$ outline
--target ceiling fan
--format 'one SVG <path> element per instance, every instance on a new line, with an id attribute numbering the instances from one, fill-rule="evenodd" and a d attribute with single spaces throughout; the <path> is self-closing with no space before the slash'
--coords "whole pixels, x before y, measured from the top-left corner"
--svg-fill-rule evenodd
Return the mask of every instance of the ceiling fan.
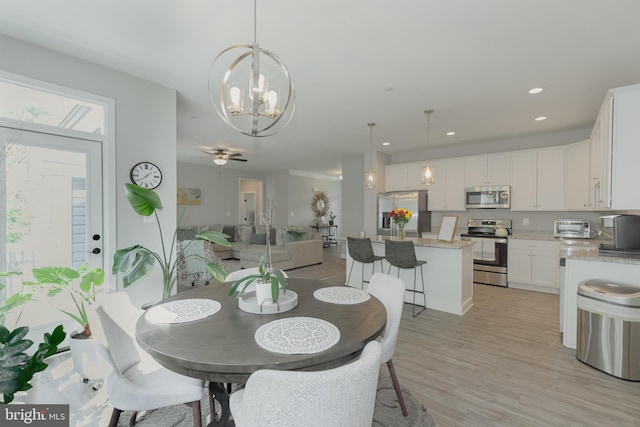
<path id="1" fill-rule="evenodd" d="M 218 149 L 206 150 L 202 150 L 202 152 L 212 156 L 214 164 L 222 166 L 226 164 L 228 160 L 238 161 L 243 162 L 247 162 L 247 159 L 236 158 L 243 155 L 242 153 L 232 152 L 228 152 L 223 149 L 219 148 Z"/>

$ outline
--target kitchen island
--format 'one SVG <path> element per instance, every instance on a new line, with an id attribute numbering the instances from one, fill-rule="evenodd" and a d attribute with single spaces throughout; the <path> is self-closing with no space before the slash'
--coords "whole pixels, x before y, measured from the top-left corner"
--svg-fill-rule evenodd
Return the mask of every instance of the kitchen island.
<path id="1" fill-rule="evenodd" d="M 422 267 L 424 276 L 426 303 L 426 307 L 432 309 L 460 315 L 464 315 L 473 305 L 473 264 L 472 249 L 473 243 L 466 241 L 454 241 L 450 242 L 433 239 L 411 238 L 405 238 L 413 241 L 417 259 L 427 261 L 427 264 Z M 407 291 L 405 295 L 405 302 L 413 303 L 414 270 L 400 270 L 400 277 L 405 283 Z M 397 239 L 394 237 L 378 236 L 371 239 L 373 248 L 374 254 L 385 256 L 385 239 Z M 363 264 L 355 262 L 350 279 L 347 285 L 360 288 Z M 372 275 L 371 264 L 365 264 L 364 269 L 364 280 L 368 281 Z M 346 249 L 346 277 L 349 278 L 349 271 L 353 262 Z M 424 307 L 424 302 L 421 294 L 416 294 L 416 303 Z M 421 285 L 421 272 L 417 271 L 416 282 L 419 290 Z M 384 273 L 389 272 L 389 263 L 383 260 Z M 398 276 L 396 267 L 391 267 L 390 275 Z M 380 272 L 380 262 L 375 262 L 375 272 Z"/>
<path id="2" fill-rule="evenodd" d="M 579 283 L 585 280 L 594 279 L 601 279 L 640 287 L 640 259 L 607 256 L 594 254 L 586 256 L 565 256 L 565 280 L 562 311 L 564 315 L 563 340 L 563 345 L 570 348 L 575 349 L 577 344 L 577 292 Z"/>

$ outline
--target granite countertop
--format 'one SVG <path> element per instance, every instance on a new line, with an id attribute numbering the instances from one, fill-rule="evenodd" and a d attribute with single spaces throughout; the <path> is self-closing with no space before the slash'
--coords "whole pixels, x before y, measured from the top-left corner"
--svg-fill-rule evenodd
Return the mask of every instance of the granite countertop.
<path id="1" fill-rule="evenodd" d="M 428 247 L 442 248 L 447 249 L 461 249 L 473 246 L 474 242 L 466 241 L 455 240 L 450 242 L 434 239 L 430 239 L 410 237 L 406 237 L 405 240 L 409 240 L 413 242 L 415 246 Z M 372 243 L 382 243 L 386 240 L 397 240 L 397 237 L 382 236 L 378 235 L 376 238 L 372 238 Z"/>
<path id="2" fill-rule="evenodd" d="M 599 262 L 616 263 L 621 264 L 640 265 L 640 258 L 630 258 L 610 256 L 604 256 L 596 254 L 589 255 L 574 255 L 563 257 L 569 259 L 589 261 Z"/>

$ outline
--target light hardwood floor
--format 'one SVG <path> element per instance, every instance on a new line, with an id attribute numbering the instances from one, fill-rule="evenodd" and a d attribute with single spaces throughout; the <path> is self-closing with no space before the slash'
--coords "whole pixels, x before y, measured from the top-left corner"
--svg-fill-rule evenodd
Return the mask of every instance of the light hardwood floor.
<path id="1" fill-rule="evenodd" d="M 396 351 L 393 360 L 401 385 L 409 389 L 416 400 L 424 404 L 439 426 L 640 426 L 640 384 L 621 380 L 595 370 L 575 360 L 575 351 L 563 347 L 558 329 L 558 296 L 514 289 L 474 285 L 474 307 L 463 317 L 428 309 L 414 319 L 411 315 L 411 305 L 405 305 Z M 70 374 L 70 360 L 65 363 L 67 374 L 55 380 L 65 383 L 67 391 L 63 400 L 72 401 L 72 408 L 81 408 L 71 417 L 81 425 L 100 425 L 107 420 L 110 409 L 104 400 L 104 389 L 93 393 L 90 386 L 78 383 L 78 377 Z M 322 266 L 308 267 L 311 275 L 339 285 L 345 281 L 345 260 L 339 260 L 339 248 L 324 249 L 327 260 Z M 289 271 L 290 276 L 305 277 L 305 268 Z"/>

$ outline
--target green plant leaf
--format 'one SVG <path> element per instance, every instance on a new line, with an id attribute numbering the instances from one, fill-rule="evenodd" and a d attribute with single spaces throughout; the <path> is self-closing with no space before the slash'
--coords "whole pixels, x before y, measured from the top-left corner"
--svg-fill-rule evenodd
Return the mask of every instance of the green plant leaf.
<path id="1" fill-rule="evenodd" d="M 226 276 L 226 272 L 222 266 L 216 263 L 210 262 L 206 263 L 206 265 L 207 269 L 216 280 L 223 282 Z"/>
<path id="2" fill-rule="evenodd" d="M 67 285 L 72 280 L 81 276 L 75 269 L 64 267 L 45 266 L 45 267 L 31 269 L 34 277 L 40 284 L 52 284 Z"/>
<path id="3" fill-rule="evenodd" d="M 129 248 L 118 250 L 114 255 L 114 264 L 112 270 L 113 273 L 122 272 L 127 274 L 123 278 L 123 286 L 127 287 L 148 274 L 152 269 L 155 263 L 156 259 L 152 252 L 138 244 Z"/>
<path id="4" fill-rule="evenodd" d="M 197 239 L 201 239 L 205 240 L 227 247 L 232 247 L 232 243 L 227 240 L 230 236 L 220 232 L 214 231 L 207 231 L 198 234 L 194 237 Z"/>
<path id="5" fill-rule="evenodd" d="M 19 341 L 28 333 L 29 329 L 28 327 L 18 327 L 9 333 L 9 334 L 6 341 L 6 345 L 11 345 L 18 342 Z"/>
<path id="6" fill-rule="evenodd" d="M 6 343 L 9 336 L 10 332 L 5 326 L 1 325 L 0 326 L 0 344 L 4 344 Z"/>
<path id="7" fill-rule="evenodd" d="M 0 355 L 0 360 L 2 360 L 1 358 L 6 356 L 10 356 L 24 351 L 29 348 L 33 345 L 33 340 L 21 340 L 14 344 L 10 345 L 5 345 Z"/>
<path id="8" fill-rule="evenodd" d="M 28 355 L 22 352 L 10 355 L 4 355 L 0 360 L 0 368 L 7 368 L 15 366 L 18 366 L 23 363 L 29 359 Z"/>
<path id="9" fill-rule="evenodd" d="M 130 183 L 125 183 L 125 194 L 130 204 L 136 213 L 143 216 L 151 216 L 155 211 L 163 208 L 160 198 L 154 191 L 140 187 Z"/>
<path id="10" fill-rule="evenodd" d="M 242 284 L 243 286 L 239 293 L 238 292 L 238 297 L 243 293 L 247 286 L 253 282 L 254 281 L 262 277 L 263 276 L 257 275 L 249 275 L 242 278 L 240 279 L 233 283 L 233 284 L 230 288 L 228 294 L 230 297 Z"/>
<path id="11" fill-rule="evenodd" d="M 33 298 L 33 294 L 29 293 L 24 293 L 19 293 L 14 294 L 6 299 L 4 305 L 0 309 L 0 315 L 5 314 L 11 310 L 24 304 Z"/>
<path id="12" fill-rule="evenodd" d="M 86 293 L 90 292 L 91 288 L 99 286 L 103 284 L 105 274 L 103 270 L 98 268 L 94 268 L 90 270 L 83 276 L 79 286 L 82 291 Z"/>
<path id="13" fill-rule="evenodd" d="M 0 277 L 7 277 L 14 276 L 18 276 L 21 274 L 18 272 L 0 272 Z"/>
<path id="14" fill-rule="evenodd" d="M 274 276 L 270 278 L 271 287 L 272 301 L 276 302 L 278 300 L 279 292 L 279 284 L 278 280 L 276 276 Z"/>

